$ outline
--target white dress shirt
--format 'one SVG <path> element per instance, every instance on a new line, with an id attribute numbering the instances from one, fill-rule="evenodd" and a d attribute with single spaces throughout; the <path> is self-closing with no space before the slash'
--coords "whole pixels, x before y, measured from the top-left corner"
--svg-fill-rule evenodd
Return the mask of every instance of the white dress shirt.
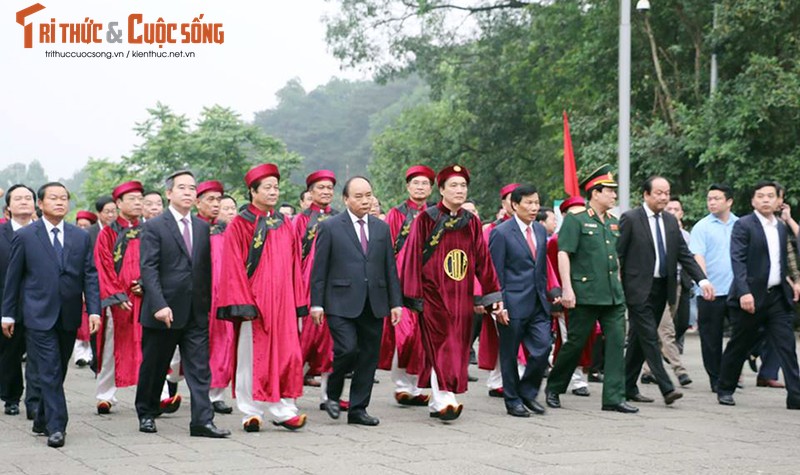
<path id="1" fill-rule="evenodd" d="M 55 226 L 46 219 L 42 219 L 46 229 L 47 234 L 49 238 L 51 245 L 54 244 L 54 235 L 52 231 L 55 227 L 59 230 L 58 235 L 58 239 L 63 249 L 64 245 L 64 221 L 62 220 Z"/>
<path id="2" fill-rule="evenodd" d="M 773 287 L 781 284 L 780 253 L 780 244 L 778 228 L 778 221 L 773 214 L 769 219 L 756 211 L 754 211 L 762 226 L 767 239 L 768 251 L 770 259 L 770 268 L 768 280 L 768 287 Z"/>
<path id="3" fill-rule="evenodd" d="M 347 212 L 353 224 L 356 235 L 360 242 L 361 225 L 358 222 L 359 219 L 363 220 L 365 224 L 364 225 L 364 230 L 368 242 L 369 240 L 369 231 L 367 223 L 368 223 L 368 218 L 369 214 L 365 214 L 362 218 L 359 218 L 348 209 L 347 208 Z"/>
<path id="4" fill-rule="evenodd" d="M 656 222 L 655 213 L 645 204 L 643 207 L 647 216 L 653 241 L 655 254 L 655 264 L 653 272 L 653 277 L 656 278 L 667 277 L 665 276 L 661 276 L 659 272 L 660 265 L 660 261 L 658 249 L 658 242 L 656 234 Z M 660 214 L 660 221 L 659 225 L 661 233 L 662 241 L 664 244 L 664 250 L 666 255 L 666 237 L 663 216 L 663 210 Z"/>
<path id="5" fill-rule="evenodd" d="M 181 235 L 183 237 L 184 229 L 184 225 L 181 220 L 185 218 L 187 219 L 187 225 L 189 229 L 190 242 L 193 246 L 193 231 L 192 224 L 191 213 L 187 213 L 186 215 L 183 215 L 170 205 L 168 208 L 170 212 L 173 216 L 177 222 L 178 228 Z"/>

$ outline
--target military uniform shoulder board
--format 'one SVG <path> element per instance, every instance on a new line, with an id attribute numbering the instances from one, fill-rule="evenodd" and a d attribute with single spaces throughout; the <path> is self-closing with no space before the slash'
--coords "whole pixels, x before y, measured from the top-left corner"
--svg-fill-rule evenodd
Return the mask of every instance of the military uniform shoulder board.
<path id="1" fill-rule="evenodd" d="M 618 219 L 618 216 L 607 210 L 606 215 L 609 217 L 616 219 Z"/>
<path id="2" fill-rule="evenodd" d="M 571 214 L 578 214 L 587 211 L 587 207 L 578 206 L 574 206 L 569 208 L 568 213 Z"/>

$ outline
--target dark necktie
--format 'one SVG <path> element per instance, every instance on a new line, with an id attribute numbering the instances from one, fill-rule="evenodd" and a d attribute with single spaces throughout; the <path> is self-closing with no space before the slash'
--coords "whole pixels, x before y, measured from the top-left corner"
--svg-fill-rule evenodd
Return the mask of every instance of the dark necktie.
<path id="1" fill-rule="evenodd" d="M 189 230 L 189 222 L 187 218 L 182 218 L 181 221 L 183 225 L 183 230 L 182 234 L 187 250 L 190 256 L 192 253 L 192 247 L 191 238 Z"/>
<path id="2" fill-rule="evenodd" d="M 661 278 L 667 278 L 666 253 L 664 240 L 661 232 L 660 217 L 661 219 L 660 213 L 654 214 L 655 222 L 656 237 L 657 245 L 657 249 L 659 260 L 659 269 L 658 271 Z"/>
<path id="3" fill-rule="evenodd" d="M 365 222 L 362 218 L 356 221 L 360 226 L 360 241 L 363 253 L 367 256 L 368 246 L 368 242 L 365 230 Z"/>
<path id="4" fill-rule="evenodd" d="M 58 228 L 53 228 L 51 231 L 53 235 L 53 245 L 58 261 L 59 267 L 61 267 L 63 263 L 63 247 L 58 237 L 60 232 Z"/>

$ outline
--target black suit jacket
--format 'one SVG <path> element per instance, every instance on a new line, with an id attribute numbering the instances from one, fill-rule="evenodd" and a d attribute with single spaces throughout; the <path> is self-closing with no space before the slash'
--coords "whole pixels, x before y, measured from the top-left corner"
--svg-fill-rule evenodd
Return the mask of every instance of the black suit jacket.
<path id="1" fill-rule="evenodd" d="M 646 213 L 642 205 L 624 213 L 619 220 L 620 236 L 617 243 L 617 251 L 620 263 L 626 302 L 633 305 L 641 305 L 647 301 L 653 282 L 656 254 L 656 247 Z M 667 278 L 667 297 L 670 304 L 675 303 L 677 286 L 677 265 L 679 261 L 693 281 L 698 282 L 707 277 L 695 260 L 681 234 L 677 219 L 669 213 L 661 212 L 666 240 L 665 244 L 667 276 L 661 276 Z"/>
<path id="2" fill-rule="evenodd" d="M 140 261 L 142 286 L 144 292 L 140 317 L 140 322 L 144 327 L 156 329 L 166 329 L 165 325 L 154 317 L 155 313 L 165 307 L 170 307 L 173 313 L 172 329 L 182 329 L 193 319 L 197 326 L 207 328 L 211 296 L 210 230 L 208 224 L 195 216 L 191 217 L 193 242 L 191 257 L 187 249 L 177 222 L 171 212 L 166 212 L 146 222 L 143 227 L 140 244 Z"/>
<path id="3" fill-rule="evenodd" d="M 728 305 L 738 307 L 740 297 L 749 293 L 753 295 L 757 312 L 762 308 L 766 301 L 770 266 L 770 259 L 766 235 L 760 221 L 755 214 L 751 213 L 737 220 L 732 230 L 731 237 L 731 259 L 733 274 L 733 280 L 728 297 Z M 782 291 L 789 307 L 793 308 L 793 290 L 786 280 L 787 272 L 787 230 L 785 224 L 778 219 L 778 228 L 780 248 L 780 271 Z"/>
<path id="4" fill-rule="evenodd" d="M 0 224 L 0 307 L 2 307 L 4 288 L 12 240 L 14 236 L 14 232 L 10 221 Z M 12 315 L 6 315 L 16 318 L 19 316 Z"/>
<path id="5" fill-rule="evenodd" d="M 391 307 L 402 307 L 402 296 L 396 266 L 389 226 L 381 220 L 371 216 L 366 220 L 369 232 L 368 251 L 365 257 L 348 212 L 343 212 L 320 223 L 315 246 L 314 262 L 311 277 L 311 306 L 324 307 L 326 314 L 349 318 L 355 318 L 361 315 L 368 297 L 374 316 L 380 318 L 389 316 Z"/>
<path id="6" fill-rule="evenodd" d="M 90 237 L 93 247 L 96 242 L 99 235 L 99 233 L 101 229 L 100 228 L 99 222 L 97 222 L 89 227 L 87 231 Z"/>
<path id="7" fill-rule="evenodd" d="M 44 223 L 41 219 L 15 232 L 12 242 L 3 296 L 2 316 L 21 318 L 27 328 L 43 331 L 50 330 L 60 321 L 61 328 L 68 331 L 75 330 L 81 325 L 84 295 L 88 314 L 100 314 L 99 285 L 93 257 L 93 251 L 89 236 L 85 231 L 71 224 L 64 223 L 63 250 L 63 261 L 59 263 L 53 246 L 47 233 Z"/>

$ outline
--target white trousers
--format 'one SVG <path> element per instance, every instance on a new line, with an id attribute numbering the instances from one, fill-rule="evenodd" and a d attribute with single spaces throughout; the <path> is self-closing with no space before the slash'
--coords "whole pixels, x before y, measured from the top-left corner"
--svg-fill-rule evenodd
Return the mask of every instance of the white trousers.
<path id="1" fill-rule="evenodd" d="M 161 400 L 165 400 L 170 398 L 169 391 L 167 382 L 176 384 L 184 379 L 180 372 L 181 366 L 181 359 L 179 349 L 177 346 L 169 365 L 170 371 L 166 376 L 164 385 L 162 389 Z"/>
<path id="2" fill-rule="evenodd" d="M 264 414 L 269 413 L 275 422 L 284 422 L 297 416 L 299 411 L 293 399 L 281 399 L 277 402 L 257 401 L 253 399 L 253 348 L 252 325 L 251 321 L 242 322 L 237 349 L 236 388 L 236 401 L 238 409 L 244 414 L 242 422 L 246 422 L 249 418 L 255 416 L 263 420 Z"/>
<path id="3" fill-rule="evenodd" d="M 458 404 L 454 393 L 449 391 L 443 391 L 439 389 L 438 379 L 435 370 L 431 369 L 431 386 L 432 394 L 428 405 L 430 412 L 440 412 L 448 406 L 457 406 Z"/>
<path id="4" fill-rule="evenodd" d="M 82 359 L 89 363 L 92 359 L 92 354 L 90 342 L 86 341 L 76 340 L 74 345 L 73 358 L 76 364 L 78 360 Z"/>
<path id="5" fill-rule="evenodd" d="M 502 374 L 500 365 L 500 361 L 499 352 L 495 367 L 489 373 L 486 384 L 490 390 L 494 390 L 499 389 L 503 387 Z M 517 364 L 519 376 L 522 377 L 524 374 L 526 366 L 522 364 L 518 360 Z"/>
<path id="6" fill-rule="evenodd" d="M 414 396 L 422 395 L 422 390 L 417 386 L 418 382 L 418 376 L 409 374 L 407 373 L 406 369 L 398 367 L 398 354 L 397 349 L 395 349 L 391 365 L 391 370 L 390 374 L 395 386 L 395 393 L 408 393 Z"/>
<path id="7" fill-rule="evenodd" d="M 106 309 L 106 320 L 104 330 L 104 338 L 103 351 L 101 357 L 101 369 L 97 377 L 96 394 L 97 401 L 107 401 L 113 404 L 117 403 L 115 396 L 117 389 L 115 382 L 114 336 L 114 327 L 113 320 L 110 309 Z"/>

